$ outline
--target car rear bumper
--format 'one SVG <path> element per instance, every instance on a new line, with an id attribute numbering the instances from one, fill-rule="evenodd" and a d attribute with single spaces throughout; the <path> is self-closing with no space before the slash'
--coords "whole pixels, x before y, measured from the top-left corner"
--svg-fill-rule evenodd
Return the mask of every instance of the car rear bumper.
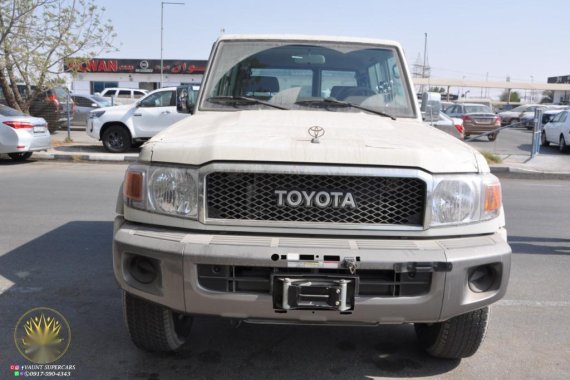
<path id="1" fill-rule="evenodd" d="M 248 320 L 280 322 L 369 324 L 419 322 L 436 322 L 483 307 L 500 299 L 505 294 L 510 270 L 510 246 L 505 242 L 506 231 L 502 230 L 492 235 L 449 239 L 419 240 L 367 240 L 271 237 L 268 244 L 262 243 L 268 239 L 247 235 L 217 235 L 161 229 L 127 222 L 121 217 L 116 217 L 114 229 L 113 256 L 115 276 L 120 287 L 131 294 L 185 313 L 211 315 Z M 352 310 L 344 314 L 336 310 L 276 310 L 272 291 L 252 289 L 240 292 L 237 271 L 242 270 L 248 273 L 280 273 L 280 277 L 301 275 L 313 279 L 326 271 L 328 267 L 336 276 L 354 279 L 363 283 L 365 274 L 391 271 L 402 281 L 400 286 L 422 272 L 428 272 L 429 282 L 425 291 L 414 295 L 376 294 L 361 295 L 356 291 Z M 475 293 L 469 283 L 469 277 L 477 267 L 492 268 L 494 279 L 488 290 Z M 156 276 L 150 281 L 140 282 L 140 272 L 132 272 L 141 258 L 156 269 Z M 213 276 L 234 286 L 213 290 L 211 281 L 206 279 Z M 353 277 L 343 265 L 345 258 L 356 258 L 356 273 Z M 269 290 L 275 286 L 275 277 L 253 277 L 243 281 L 270 281 Z M 213 272 L 205 277 L 204 270 Z M 327 263 L 325 256 L 334 259 Z"/>

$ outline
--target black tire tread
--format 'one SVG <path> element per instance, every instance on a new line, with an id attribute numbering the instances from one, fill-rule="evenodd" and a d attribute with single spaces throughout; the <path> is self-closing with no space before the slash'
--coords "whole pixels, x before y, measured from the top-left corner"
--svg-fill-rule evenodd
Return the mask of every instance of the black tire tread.
<path id="1" fill-rule="evenodd" d="M 139 348 L 146 351 L 155 352 L 173 352 L 180 348 L 186 341 L 178 337 L 175 332 L 172 311 L 162 306 L 142 299 L 125 292 L 123 292 L 123 308 L 125 320 L 130 337 L 134 344 Z"/>
<path id="2" fill-rule="evenodd" d="M 424 347 L 429 354 L 439 358 L 454 359 L 465 358 L 473 355 L 477 351 L 484 339 L 486 333 L 489 316 L 489 308 L 485 307 L 450 319 L 440 323 L 429 326 L 428 329 L 435 328 L 437 332 L 434 336 L 433 341 L 427 342 L 424 339 Z M 415 327 L 421 342 L 421 332 L 418 332 L 418 327 Z"/>

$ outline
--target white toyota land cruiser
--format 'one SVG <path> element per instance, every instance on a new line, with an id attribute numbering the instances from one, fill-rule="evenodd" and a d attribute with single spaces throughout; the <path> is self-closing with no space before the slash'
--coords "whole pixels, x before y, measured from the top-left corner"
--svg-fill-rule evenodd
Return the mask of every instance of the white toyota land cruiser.
<path id="1" fill-rule="evenodd" d="M 213 315 L 253 322 L 367 325 L 413 323 L 421 345 L 435 357 L 458 358 L 474 355 L 484 337 L 490 306 L 505 294 L 509 275 L 511 250 L 507 243 L 500 184 L 481 155 L 461 141 L 424 125 L 401 47 L 395 42 L 355 38 L 288 36 L 223 36 L 215 43 L 200 93 L 187 89 L 178 92 L 179 110 L 194 114 L 162 132 L 143 146 L 138 162 L 131 164 L 126 173 L 115 219 L 113 252 L 115 276 L 124 293 L 124 310 L 130 336 L 137 346 L 148 351 L 172 351 L 186 343 L 193 315 Z"/>

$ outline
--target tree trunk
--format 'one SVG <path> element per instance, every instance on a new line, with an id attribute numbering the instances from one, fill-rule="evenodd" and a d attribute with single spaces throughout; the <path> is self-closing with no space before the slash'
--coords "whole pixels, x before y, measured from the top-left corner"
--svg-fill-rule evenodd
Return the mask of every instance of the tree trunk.
<path id="1" fill-rule="evenodd" d="M 5 74 L 5 68 L 0 68 L 0 85 L 8 106 L 21 111 L 21 109 L 16 99 L 13 91 L 7 78 Z"/>

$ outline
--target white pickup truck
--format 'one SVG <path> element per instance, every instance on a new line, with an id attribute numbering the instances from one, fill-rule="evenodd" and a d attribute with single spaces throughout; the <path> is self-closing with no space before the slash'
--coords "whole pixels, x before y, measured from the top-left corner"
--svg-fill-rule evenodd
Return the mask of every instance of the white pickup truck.
<path id="1" fill-rule="evenodd" d="M 193 315 L 214 315 L 249 322 L 348 325 L 413 324 L 421 345 L 434 357 L 459 358 L 474 355 L 485 335 L 490 305 L 504 296 L 509 278 L 511 250 L 507 242 L 499 179 L 492 175 L 484 158 L 464 143 L 423 123 L 402 49 L 396 42 L 369 39 L 310 36 L 224 35 L 215 43 L 199 94 L 186 88 L 178 89 L 178 110 L 194 114 L 152 138 L 141 150 L 139 160 L 128 167 L 117 206 L 113 245 L 114 272 L 124 298 L 124 311 L 130 336 L 137 346 L 148 351 L 174 351 L 187 342 Z"/>

